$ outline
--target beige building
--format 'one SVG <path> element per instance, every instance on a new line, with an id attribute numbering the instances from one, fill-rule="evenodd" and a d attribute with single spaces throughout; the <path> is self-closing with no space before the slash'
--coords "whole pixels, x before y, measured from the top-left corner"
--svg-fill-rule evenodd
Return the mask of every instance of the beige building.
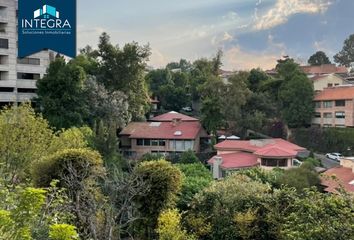
<path id="1" fill-rule="evenodd" d="M 315 103 L 315 115 L 312 121 L 312 125 L 317 125 L 323 127 L 354 127 L 354 85 L 344 85 L 335 87 L 327 88 L 317 94 L 314 99 Z"/>
<path id="2" fill-rule="evenodd" d="M 325 88 L 337 86 L 342 85 L 347 83 L 347 81 L 343 78 L 338 75 L 334 74 L 325 74 L 327 75 L 323 75 L 312 77 L 311 79 L 313 83 L 314 89 L 316 91 L 321 91 L 325 89 Z"/>

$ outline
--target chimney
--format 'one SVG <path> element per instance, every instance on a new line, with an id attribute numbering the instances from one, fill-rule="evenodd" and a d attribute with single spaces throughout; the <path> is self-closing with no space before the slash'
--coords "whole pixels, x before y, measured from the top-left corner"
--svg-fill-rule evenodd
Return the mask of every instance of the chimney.
<path id="1" fill-rule="evenodd" d="M 214 156 L 214 161 L 212 166 L 213 174 L 213 178 L 216 179 L 220 179 L 222 178 L 222 174 L 221 165 L 223 161 L 223 159 L 221 157 L 217 156 L 215 158 Z"/>
<path id="2" fill-rule="evenodd" d="M 173 126 L 177 126 L 181 123 L 182 119 L 180 118 L 173 118 L 172 120 L 172 124 Z"/>

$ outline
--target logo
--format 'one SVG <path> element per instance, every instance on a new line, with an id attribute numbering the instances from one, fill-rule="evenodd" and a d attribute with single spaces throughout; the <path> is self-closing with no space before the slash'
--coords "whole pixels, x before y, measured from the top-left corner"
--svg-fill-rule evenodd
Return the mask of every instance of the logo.
<path id="1" fill-rule="evenodd" d="M 44 49 L 50 49 L 57 52 L 74 58 L 76 54 L 76 0 L 51 0 L 37 1 L 19 0 L 19 9 L 18 28 L 19 38 L 19 57 L 25 57 L 29 55 L 40 51 Z"/>

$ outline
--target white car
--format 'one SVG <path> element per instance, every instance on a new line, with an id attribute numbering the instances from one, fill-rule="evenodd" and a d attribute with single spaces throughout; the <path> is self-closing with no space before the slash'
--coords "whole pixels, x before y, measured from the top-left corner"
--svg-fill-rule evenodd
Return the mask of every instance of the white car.
<path id="1" fill-rule="evenodd" d="M 340 153 L 327 153 L 326 156 L 328 158 L 339 162 L 343 157 Z"/>
<path id="2" fill-rule="evenodd" d="M 182 110 L 186 112 L 191 112 L 194 110 L 190 107 L 183 107 Z"/>

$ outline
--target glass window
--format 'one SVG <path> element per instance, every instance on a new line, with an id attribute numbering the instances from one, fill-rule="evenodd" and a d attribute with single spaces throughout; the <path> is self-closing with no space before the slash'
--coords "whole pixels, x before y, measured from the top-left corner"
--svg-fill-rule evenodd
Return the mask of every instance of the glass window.
<path id="1" fill-rule="evenodd" d="M 287 159 L 264 159 L 262 158 L 261 162 L 262 166 L 275 167 L 287 167 Z"/>
<path id="2" fill-rule="evenodd" d="M 335 106 L 338 107 L 340 107 L 345 106 L 345 102 L 346 104 L 345 100 L 336 100 L 335 102 Z"/>
<path id="3" fill-rule="evenodd" d="M 319 112 L 315 112 L 315 118 L 321 118 L 321 113 Z"/>
<path id="4" fill-rule="evenodd" d="M 17 74 L 17 78 L 19 79 L 34 80 L 39 80 L 40 78 L 40 74 L 32 73 L 28 73 L 18 72 Z"/>
<path id="5" fill-rule="evenodd" d="M 36 65 L 40 65 L 40 59 L 36 58 L 18 58 L 17 61 L 18 64 Z"/>
<path id="6" fill-rule="evenodd" d="M 327 87 L 333 87 L 333 84 L 332 83 L 328 83 Z"/>
<path id="7" fill-rule="evenodd" d="M 185 141 L 185 150 L 193 150 L 194 146 L 194 141 Z"/>
<path id="8" fill-rule="evenodd" d="M 176 140 L 176 149 L 175 147 L 176 151 L 184 151 L 184 141 L 182 140 Z"/>
<path id="9" fill-rule="evenodd" d="M 321 108 L 321 104 L 322 105 L 320 101 L 316 101 L 315 104 L 315 108 Z"/>
<path id="10" fill-rule="evenodd" d="M 144 146 L 150 146 L 151 144 L 151 140 L 149 139 L 144 139 Z"/>
<path id="11" fill-rule="evenodd" d="M 137 139 L 137 145 L 139 146 L 143 146 L 144 144 L 144 140 L 142 139 Z"/>
<path id="12" fill-rule="evenodd" d="M 323 103 L 323 107 L 326 108 L 331 108 L 333 105 L 332 101 L 324 101 Z"/>
<path id="13" fill-rule="evenodd" d="M 157 140 L 151 140 L 151 145 L 154 146 L 158 146 L 159 145 L 159 141 Z"/>
<path id="14" fill-rule="evenodd" d="M 335 117 L 339 119 L 345 119 L 345 112 L 335 112 Z"/>
<path id="15" fill-rule="evenodd" d="M 7 49 L 9 48 L 9 43 L 8 39 L 4 39 L 0 38 L 0 48 Z"/>
<path id="16" fill-rule="evenodd" d="M 165 146 L 166 145 L 166 141 L 164 140 L 159 140 L 159 146 Z"/>
<path id="17" fill-rule="evenodd" d="M 331 113 L 324 113 L 323 117 L 324 115 L 324 118 L 333 118 L 333 114 Z"/>

